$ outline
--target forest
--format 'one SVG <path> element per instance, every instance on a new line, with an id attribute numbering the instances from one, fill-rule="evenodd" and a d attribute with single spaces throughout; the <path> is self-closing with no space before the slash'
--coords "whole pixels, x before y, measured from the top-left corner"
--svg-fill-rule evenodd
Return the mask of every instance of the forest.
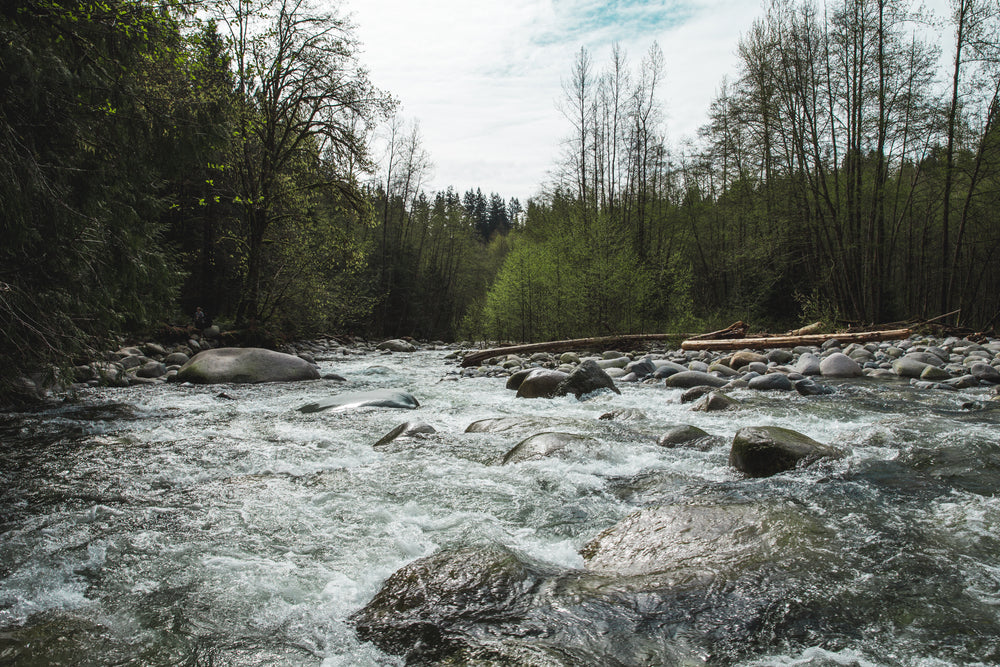
<path id="1" fill-rule="evenodd" d="M 110 336 L 154 332 L 165 324 L 187 325 L 196 306 L 253 345 L 318 335 L 529 341 L 596 335 L 696 330 L 739 319 L 774 328 L 817 319 L 833 323 L 879 323 L 958 312 L 950 321 L 980 331 L 996 327 L 1000 314 L 1000 101 L 1000 5 L 994 0 L 952 0 L 950 14 L 934 26 L 901 0 L 772 0 L 735 46 L 741 66 L 733 79 L 722 79 L 700 135 L 669 145 L 663 103 L 664 76 L 669 67 L 656 43 L 634 64 L 620 46 L 601 64 L 581 47 L 560 91 L 566 150 L 535 197 L 523 203 L 490 189 L 429 191 L 424 184 L 433 160 L 421 143 L 419 126 L 400 117 L 397 99 L 368 78 L 353 28 L 335 6 L 302 0 L 29 0 L 0 7 L 0 383 L 9 384 L 29 368 L 66 365 L 95 354 Z"/>

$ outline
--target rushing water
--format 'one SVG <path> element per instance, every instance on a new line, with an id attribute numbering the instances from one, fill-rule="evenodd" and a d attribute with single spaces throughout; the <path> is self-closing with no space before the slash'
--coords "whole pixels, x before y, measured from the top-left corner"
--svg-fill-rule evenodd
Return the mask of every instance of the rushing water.
<path id="1" fill-rule="evenodd" d="M 694 649 L 678 661 L 761 665 L 1000 664 L 1000 412 L 987 405 L 985 390 L 917 392 L 904 383 L 864 380 L 843 382 L 831 397 L 734 391 L 746 406 L 736 412 L 696 413 L 679 401 L 681 391 L 650 385 L 620 385 L 622 396 L 604 392 L 588 399 L 516 400 L 500 378 L 457 379 L 442 350 L 407 355 L 346 357 L 319 365 L 348 379 L 272 385 L 139 387 L 91 390 L 54 408 L 0 416 L 3 463 L 0 494 L 0 665 L 398 665 L 404 661 L 360 640 L 350 617 L 369 602 L 391 574 L 418 559 L 455 546 L 502 545 L 562 573 L 581 570 L 583 545 L 636 510 L 697 500 L 703 504 L 750 501 L 786 507 L 806 533 L 771 546 L 784 555 L 760 566 L 755 578 L 762 612 L 748 643 L 714 655 Z M 728 465 L 728 442 L 739 427 L 768 424 L 784 426 L 850 451 L 848 458 L 760 480 L 744 479 Z M 406 389 L 422 403 L 416 411 L 379 409 L 301 414 L 296 407 L 336 393 L 375 388 Z M 499 466 L 500 458 L 520 439 L 544 429 L 589 435 L 588 447 L 566 456 Z M 709 451 L 657 447 L 655 438 L 675 423 L 694 424 L 721 438 Z M 680 616 L 691 617 L 689 635 L 709 630 L 711 597 L 676 596 Z M 470 422 L 500 416 L 534 417 L 539 427 L 495 433 L 465 433 Z M 427 421 L 437 433 L 376 448 L 372 445 L 401 422 Z M 637 408 L 647 417 L 623 421 L 598 419 L 615 408 Z M 618 650 L 611 644 L 590 654 L 598 665 Z"/>

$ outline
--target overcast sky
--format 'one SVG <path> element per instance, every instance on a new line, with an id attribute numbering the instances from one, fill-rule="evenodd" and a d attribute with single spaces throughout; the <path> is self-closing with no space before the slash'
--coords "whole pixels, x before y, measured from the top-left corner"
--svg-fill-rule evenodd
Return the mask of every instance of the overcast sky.
<path id="1" fill-rule="evenodd" d="M 613 42 L 623 45 L 634 70 L 655 40 L 665 55 L 665 80 L 660 96 L 666 115 L 665 131 L 671 146 L 695 135 L 724 76 L 736 74 L 735 50 L 739 37 L 762 12 L 760 0 L 379 0 L 344 0 L 341 9 L 351 15 L 362 47 L 361 58 L 375 84 L 400 99 L 403 119 L 418 122 L 424 145 L 435 167 L 424 189 L 437 190 L 452 185 L 460 194 L 472 187 L 521 199 L 522 204 L 547 181 L 571 127 L 556 106 L 563 96 L 562 85 L 570 76 L 573 61 L 582 46 L 590 50 L 596 73 L 605 68 Z M 948 0 L 930 0 L 931 5 L 944 9 Z"/>

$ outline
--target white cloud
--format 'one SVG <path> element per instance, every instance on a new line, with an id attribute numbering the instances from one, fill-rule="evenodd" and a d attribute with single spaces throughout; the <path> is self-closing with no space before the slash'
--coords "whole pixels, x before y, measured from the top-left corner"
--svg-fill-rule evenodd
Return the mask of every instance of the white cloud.
<path id="1" fill-rule="evenodd" d="M 672 143 L 693 136 L 705 121 L 707 109 L 724 75 L 735 74 L 737 41 L 763 9 L 756 0 L 512 0 L 345 0 L 342 9 L 352 14 L 362 46 L 361 60 L 369 69 L 375 84 L 400 98 L 404 118 L 419 120 L 425 147 L 436 167 L 429 188 L 453 186 L 460 192 L 476 187 L 525 200 L 545 183 L 558 158 L 562 141 L 571 129 L 555 105 L 562 96 L 562 82 L 569 77 L 573 60 L 582 45 L 591 52 L 596 70 L 605 68 L 613 41 L 622 43 L 634 69 L 655 40 L 665 55 L 665 81 L 660 97 L 666 112 L 666 132 Z"/>

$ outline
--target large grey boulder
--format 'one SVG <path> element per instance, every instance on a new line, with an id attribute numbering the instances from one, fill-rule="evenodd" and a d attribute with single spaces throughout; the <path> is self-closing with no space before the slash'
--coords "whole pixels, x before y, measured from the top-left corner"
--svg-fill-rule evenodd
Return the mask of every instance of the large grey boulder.
<path id="1" fill-rule="evenodd" d="M 560 383 L 556 389 L 556 395 L 563 395 L 571 393 L 578 399 L 584 395 L 600 389 L 609 389 L 616 393 L 621 393 L 610 376 L 593 360 L 585 360 Z"/>
<path id="2" fill-rule="evenodd" d="M 320 375 L 319 370 L 314 366 L 296 356 L 260 348 L 219 348 L 200 352 L 191 359 L 178 370 L 176 381 L 206 384 L 227 383 L 244 383 L 285 382 L 318 379 Z"/>
<path id="3" fill-rule="evenodd" d="M 748 383 L 748 387 L 755 390 L 790 391 L 794 388 L 790 379 L 785 375 L 781 373 L 770 373 L 768 374 L 759 376 L 751 379 Z"/>
<path id="4" fill-rule="evenodd" d="M 835 447 L 820 443 L 796 431 L 774 426 L 762 426 L 758 427 L 744 427 L 737 432 L 732 443 L 730 455 L 730 464 L 750 477 L 767 477 L 783 471 L 793 469 L 799 465 L 807 465 L 821 458 L 839 458 L 845 455 L 843 451 Z"/>
<path id="5" fill-rule="evenodd" d="M 704 372 L 687 370 L 668 376 L 665 381 L 666 387 L 685 388 L 685 389 L 697 386 L 707 386 L 719 388 L 727 384 L 728 380 Z"/>
<path id="6" fill-rule="evenodd" d="M 312 413 L 329 409 L 334 409 L 340 411 L 365 407 L 381 407 L 399 409 L 414 409 L 420 406 L 415 396 L 403 391 L 382 389 L 364 392 L 348 393 L 335 396 L 301 406 L 298 410 L 304 413 Z"/>
<path id="7" fill-rule="evenodd" d="M 925 369 L 930 365 L 909 356 L 905 356 L 892 362 L 892 369 L 898 376 L 913 378 L 919 378 Z"/>
<path id="8" fill-rule="evenodd" d="M 820 365 L 820 371 L 822 376 L 826 377 L 845 378 L 858 377 L 864 374 L 860 366 L 855 360 L 843 353 L 838 352 L 829 355 L 821 360 Z"/>
<path id="9" fill-rule="evenodd" d="M 688 447 L 695 449 L 704 449 L 710 447 L 713 439 L 711 435 L 702 429 L 692 425 L 684 424 L 677 424 L 669 428 L 663 435 L 658 438 L 657 444 L 665 448 Z"/>
<path id="10" fill-rule="evenodd" d="M 560 371 L 538 368 L 529 373 L 521 382 L 518 387 L 516 396 L 520 398 L 549 398 L 559 395 L 557 389 L 563 381 L 567 379 L 569 375 Z"/>

